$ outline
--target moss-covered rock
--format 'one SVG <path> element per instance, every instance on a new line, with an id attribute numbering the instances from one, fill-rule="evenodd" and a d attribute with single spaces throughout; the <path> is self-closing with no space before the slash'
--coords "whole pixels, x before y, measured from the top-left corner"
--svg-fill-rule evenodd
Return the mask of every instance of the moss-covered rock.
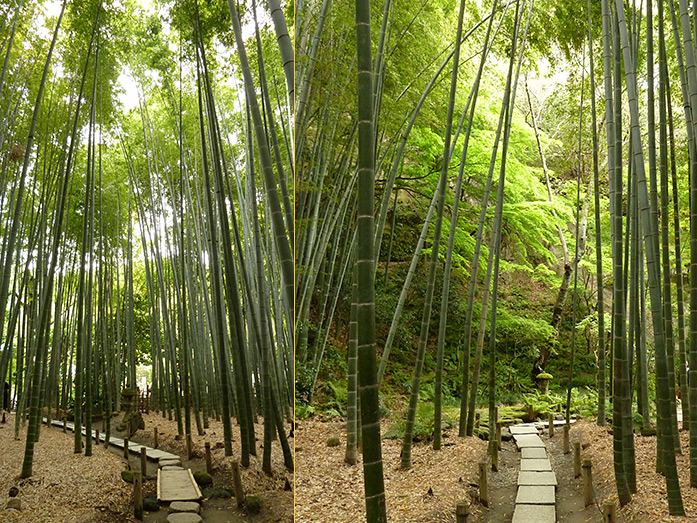
<path id="1" fill-rule="evenodd" d="M 336 447 L 340 445 L 340 438 L 338 437 L 331 437 L 327 439 L 326 444 L 327 447 Z"/>
<path id="2" fill-rule="evenodd" d="M 210 486 L 203 489 L 202 493 L 205 498 L 212 499 L 219 499 L 230 498 L 232 495 L 231 490 L 218 486 Z"/>
<path id="3" fill-rule="evenodd" d="M 150 512 L 159 511 L 160 506 L 156 498 L 152 496 L 147 497 L 143 498 L 143 510 Z"/>
<path id="4" fill-rule="evenodd" d="M 250 514 L 258 514 L 261 509 L 261 500 L 258 496 L 252 495 L 248 495 L 250 496 L 246 496 L 245 505 L 246 503 L 247 512 Z"/>
<path id="5" fill-rule="evenodd" d="M 194 472 L 193 474 L 194 478 L 198 485 L 203 486 L 211 485 L 213 482 L 212 476 L 206 472 L 201 471 L 199 472 Z"/>
<path id="6" fill-rule="evenodd" d="M 133 484 L 134 482 L 134 471 L 130 470 L 125 470 L 121 472 L 121 476 L 122 478 L 125 482 Z"/>

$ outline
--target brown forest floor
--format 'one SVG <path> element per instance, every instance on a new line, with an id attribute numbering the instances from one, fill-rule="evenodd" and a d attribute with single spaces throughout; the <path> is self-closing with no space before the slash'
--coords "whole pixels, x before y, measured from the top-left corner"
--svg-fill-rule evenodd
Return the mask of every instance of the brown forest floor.
<path id="1" fill-rule="evenodd" d="M 73 453 L 73 434 L 42 425 L 40 441 L 35 446 L 33 476 L 24 481 L 19 479 L 25 447 L 26 428 L 21 429 L 19 442 L 14 440 L 14 415 L 7 415 L 7 424 L 0 424 L 0 522 L 17 523 L 111 523 L 134 522 L 132 503 L 133 487 L 121 480 L 121 473 L 126 467 L 126 462 L 119 453 L 94 445 L 92 457 Z M 236 508 L 235 499 L 212 500 L 208 503 L 217 514 L 210 521 L 252 522 L 256 523 L 289 522 L 293 521 L 293 490 L 286 490 L 286 482 L 293 486 L 293 473 L 284 468 L 282 452 L 278 441 L 274 441 L 272 451 L 273 474 L 269 476 L 260 469 L 263 452 L 263 425 L 257 424 L 255 428 L 258 440 L 256 444 L 258 457 L 251 456 L 250 468 L 239 467 L 245 493 L 260 496 L 263 510 L 257 516 L 248 516 Z M 198 436 L 192 419 L 194 457 L 183 464 L 193 470 L 205 470 L 204 451 L 206 441 L 211 441 L 214 485 L 228 487 L 232 486 L 231 463 L 240 457 L 239 429 L 233 425 L 233 457 L 224 457 L 222 422 L 213 420 L 203 436 Z M 153 447 L 153 429 L 157 425 L 159 434 L 159 448 L 186 458 L 185 440 L 177 438 L 177 423 L 153 412 L 144 416 L 146 430 L 138 430 L 131 440 Z M 22 506 L 21 512 L 5 508 L 11 486 L 19 486 Z M 156 495 L 156 480 L 144 482 L 144 495 Z M 164 521 L 166 510 L 146 516 L 146 521 Z M 130 463 L 132 468 L 139 469 L 139 458 L 131 453 Z M 148 474 L 154 476 L 156 469 L 154 462 L 148 462 Z M 120 416 L 112 419 L 112 427 L 116 426 Z M 102 430 L 102 422 L 95 422 L 94 427 Z M 119 432 L 112 432 L 115 437 L 124 437 Z"/>
<path id="2" fill-rule="evenodd" d="M 517 472 L 506 468 L 518 467 L 515 452 L 503 461 L 501 471 L 490 476 L 493 492 L 491 508 L 487 509 L 476 500 L 477 464 L 485 455 L 487 443 L 477 438 L 458 438 L 456 429 L 449 429 L 441 451 L 433 451 L 430 441 L 415 443 L 413 451 L 413 467 L 407 471 L 399 470 L 400 440 L 383 440 L 383 452 L 388 520 L 394 523 L 455 522 L 454 507 L 460 501 L 470 501 L 470 521 L 510 521 Z M 361 458 L 356 466 L 349 466 L 343 461 L 346 441 L 344 421 L 321 421 L 312 419 L 298 422 L 296 434 L 296 522 L 349 522 L 362 520 L 364 511 Z M 594 420 L 581 420 L 572 426 L 571 441 L 579 440 L 584 444 L 583 457 L 591 458 L 593 479 L 597 508 L 582 508 L 582 480 L 574 478 L 569 470 L 571 457 L 561 454 L 561 430 L 551 441 L 544 436 L 548 449 L 555 454 L 554 467 L 561 482 L 557 495 L 558 517 L 561 522 L 602 521 L 600 509 L 605 501 L 618 501 L 614 480 L 612 436 L 607 427 L 598 427 Z M 677 458 L 686 517 L 669 517 L 664 476 L 655 473 L 655 437 L 635 436 L 638 489 L 631 503 L 618 510 L 618 522 L 650 522 L 697 521 L 697 495 L 689 486 L 689 452 L 687 431 L 681 431 L 682 453 Z M 340 437 L 340 446 L 328 447 L 326 443 L 330 437 Z M 383 423 L 383 434 L 387 427 Z"/>
<path id="3" fill-rule="evenodd" d="M 34 448 L 33 475 L 25 480 L 19 479 L 26 445 L 26 426 L 20 430 L 20 440 L 14 440 L 14 415 L 7 415 L 7 424 L 0 424 L 0 521 L 10 523 L 71 523 L 136 521 L 127 516 L 132 495 L 132 486 L 122 481 L 120 473 L 125 467 L 121 458 L 100 446 L 93 446 L 93 457 L 73 453 L 73 433 L 64 434 L 58 429 L 48 429 L 44 424 L 41 429 L 40 438 Z M 9 489 L 14 486 L 18 487 L 22 508 L 20 512 L 5 507 L 9 498 Z"/>

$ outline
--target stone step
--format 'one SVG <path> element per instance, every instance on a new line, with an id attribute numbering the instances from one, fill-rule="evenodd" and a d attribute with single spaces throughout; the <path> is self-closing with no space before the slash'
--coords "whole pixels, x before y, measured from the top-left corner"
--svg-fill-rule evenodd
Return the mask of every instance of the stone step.
<path id="1" fill-rule="evenodd" d="M 551 464 L 548 458 L 543 459 L 522 459 L 520 465 L 520 471 L 551 471 Z"/>
<path id="2" fill-rule="evenodd" d="M 537 447 L 526 447 L 521 449 L 521 459 L 543 459 L 547 458 L 547 452 L 545 448 Z"/>
<path id="3" fill-rule="evenodd" d="M 158 475 L 157 492 L 158 500 L 162 502 L 185 501 L 198 501 L 203 497 L 195 481 L 191 470 L 168 470 L 158 469 Z"/>
<path id="4" fill-rule="evenodd" d="M 544 444 L 541 439 L 537 434 L 520 434 L 518 435 L 514 435 L 513 437 L 517 446 L 519 449 L 527 447 L 539 447 L 544 448 Z"/>
<path id="5" fill-rule="evenodd" d="M 538 434 L 538 428 L 531 424 L 526 424 L 520 425 L 514 425 L 509 427 L 510 432 L 514 435 L 531 434 Z"/>
<path id="6" fill-rule="evenodd" d="M 170 504 L 169 508 L 170 512 L 189 513 L 193 513 L 200 514 L 200 507 L 199 503 L 191 502 L 175 501 Z"/>
<path id="7" fill-rule="evenodd" d="M 520 471 L 518 478 L 518 485 L 546 485 L 557 486 L 557 482 L 555 473 L 550 471 Z"/>
<path id="8" fill-rule="evenodd" d="M 555 505 L 555 489 L 552 485 L 542 486 L 534 486 L 522 485 L 524 486 L 519 486 L 516 498 L 516 504 L 551 505 Z"/>
<path id="9" fill-rule="evenodd" d="M 515 506 L 512 523 L 555 523 L 556 519 L 556 513 L 554 505 L 535 505 L 521 504 Z"/>
<path id="10" fill-rule="evenodd" d="M 204 520 L 198 514 L 190 513 L 171 513 L 167 518 L 166 523 L 200 523 Z"/>

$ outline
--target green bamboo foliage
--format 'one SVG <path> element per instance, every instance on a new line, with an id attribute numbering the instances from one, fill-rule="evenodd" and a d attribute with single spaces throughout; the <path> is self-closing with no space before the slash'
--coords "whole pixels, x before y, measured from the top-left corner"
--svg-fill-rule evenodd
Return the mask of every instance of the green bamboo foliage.
<path id="1" fill-rule="evenodd" d="M 21 474 L 22 479 L 31 476 L 33 466 L 34 446 L 38 438 L 38 426 L 40 422 L 40 413 L 39 409 L 40 391 L 39 383 L 42 369 L 43 349 L 47 344 L 46 331 L 42 326 L 47 325 L 50 309 L 50 301 L 54 270 L 57 259 L 59 235 L 61 228 L 57 227 L 53 243 L 54 249 L 52 253 L 51 264 L 48 274 L 48 280 L 42 302 L 39 324 L 36 357 L 34 362 L 32 379 L 34 384 L 31 400 L 30 410 L 29 429 L 27 433 L 25 452 Z M 25 153 L 22 180 L 26 177 L 36 125 L 53 52 L 57 39 L 66 3 L 64 2 L 61 8 L 45 63 L 41 81 L 37 95 Z M 7 289 L 8 285 L 3 280 L 3 289 Z M 16 234 L 16 227 L 13 221 L 13 234 Z M 4 310 L 6 303 L 0 303 Z M 0 302 L 4 301 L 0 294 Z M 4 268 L 9 271 L 8 267 Z M 1 289 L 0 293 L 4 294 Z"/>
<path id="2" fill-rule="evenodd" d="M 415 420 L 419 393 L 419 389 L 431 318 L 431 311 L 434 291 L 445 200 L 452 134 L 452 130 L 460 51 L 460 41 L 464 12 L 464 1 L 461 0 L 458 21 L 450 89 L 450 96 L 446 124 L 443 159 L 440 176 L 439 187 L 439 197 L 432 245 L 426 294 L 424 305 L 416 364 L 412 384 L 402 451 L 401 468 L 406 469 L 411 468 L 411 453 L 413 428 Z M 435 429 L 438 434 L 434 442 L 434 448 L 438 449 L 440 445 L 440 419 L 441 415 L 440 392 L 442 385 L 443 343 L 439 343 L 436 385 Z M 441 308 L 441 323 L 444 327 L 447 320 L 447 312 L 443 313 Z"/>
<path id="3" fill-rule="evenodd" d="M 356 275 L 357 282 L 356 303 L 359 399 L 360 403 L 365 498 L 367 522 L 378 523 L 387 522 L 383 475 L 378 390 L 376 372 L 374 279 L 375 275 L 373 246 L 374 226 L 374 166 L 375 158 L 373 128 L 373 94 L 370 16 L 370 2 L 366 0 L 355 0 L 357 51 L 358 146 L 357 227 L 357 244 Z"/>
<path id="4" fill-rule="evenodd" d="M 615 2 L 625 70 L 627 93 L 631 117 L 632 165 L 636 171 L 638 195 L 645 241 L 646 257 L 655 341 L 656 357 L 656 375 L 658 410 L 658 429 L 662 434 L 665 443 L 662 447 L 662 459 L 666 481 L 670 515 L 684 515 L 684 511 L 678 478 L 675 459 L 670 408 L 668 360 L 666 348 L 665 327 L 662 308 L 659 265 L 660 257 L 657 247 L 658 233 L 656 221 L 651 217 L 648 191 L 645 174 L 637 95 L 636 72 L 629 44 L 627 28 L 622 1 Z"/>
<path id="5" fill-rule="evenodd" d="M 600 192 L 597 126 L 596 94 L 592 30 L 593 24 L 590 0 L 587 5 L 588 13 L 588 41 L 589 55 L 592 129 L 594 201 L 595 235 L 596 266 L 597 304 L 598 326 L 598 375 L 597 379 L 598 391 L 598 415 L 597 420 L 599 426 L 604 426 L 606 421 L 605 405 L 606 401 L 606 373 L 605 328 L 604 287 L 602 264 L 602 251 L 600 213 Z"/>

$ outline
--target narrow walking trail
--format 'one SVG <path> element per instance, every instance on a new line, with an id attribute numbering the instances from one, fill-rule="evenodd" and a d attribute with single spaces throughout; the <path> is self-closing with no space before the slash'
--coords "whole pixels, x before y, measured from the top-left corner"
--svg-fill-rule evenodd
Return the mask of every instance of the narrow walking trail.
<path id="1" fill-rule="evenodd" d="M 513 523 L 554 523 L 556 519 L 556 497 L 555 492 L 557 484 L 556 475 L 552 470 L 545 445 L 538 433 L 538 428 L 535 423 L 513 425 L 509 429 L 517 446 L 521 453 L 520 469 L 517 483 L 518 487 L 513 516 Z"/>
<path id="2" fill-rule="evenodd" d="M 199 503 L 203 496 L 194 478 L 192 471 L 183 467 L 180 456 L 164 451 L 129 441 L 128 446 L 128 453 L 140 455 L 141 449 L 145 448 L 147 459 L 158 463 L 157 486 L 157 493 L 158 501 L 162 504 L 169 504 L 169 515 L 166 523 L 201 523 L 203 520 L 200 515 L 201 508 Z M 122 438 L 109 437 L 109 445 L 123 451 L 126 443 Z M 106 442 L 105 434 L 92 429 L 92 436 L 93 440 L 99 437 L 99 443 Z M 65 426 L 68 431 L 75 432 L 75 423 L 66 421 Z M 51 420 L 51 425 L 58 428 L 63 428 L 63 421 L 57 420 Z M 87 432 L 83 426 L 82 434 L 86 436 Z M 43 417 L 43 422 L 48 423 L 47 417 Z M 143 471 L 144 477 L 148 471 Z"/>

